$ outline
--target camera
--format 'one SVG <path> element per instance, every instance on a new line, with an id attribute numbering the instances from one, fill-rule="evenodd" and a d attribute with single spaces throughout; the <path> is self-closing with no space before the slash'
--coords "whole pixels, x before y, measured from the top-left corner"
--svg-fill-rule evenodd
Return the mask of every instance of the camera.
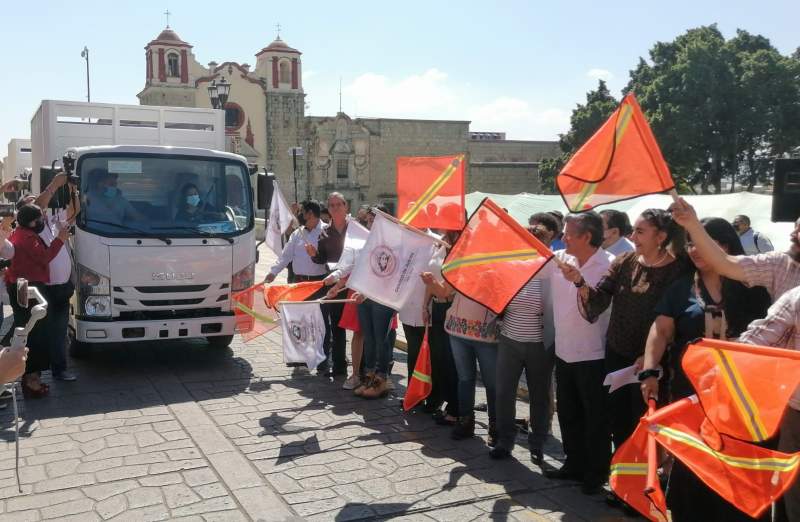
<path id="1" fill-rule="evenodd" d="M 66 174 L 68 178 L 68 182 L 74 185 L 79 184 L 80 179 L 75 173 L 75 164 L 77 156 L 76 152 L 73 150 L 68 150 L 62 158 L 62 162 L 63 170 Z"/>
<path id="2" fill-rule="evenodd" d="M 0 218 L 7 217 L 11 217 L 15 215 L 16 209 L 16 205 L 13 203 L 0 203 Z"/>

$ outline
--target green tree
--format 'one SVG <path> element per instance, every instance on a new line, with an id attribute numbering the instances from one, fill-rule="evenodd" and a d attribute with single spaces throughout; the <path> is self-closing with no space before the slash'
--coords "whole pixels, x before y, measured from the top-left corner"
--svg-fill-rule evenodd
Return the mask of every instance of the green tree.
<path id="1" fill-rule="evenodd" d="M 560 145 L 563 152 L 573 153 L 589 139 L 609 117 L 618 106 L 619 101 L 612 96 L 605 81 L 601 79 L 598 83 L 597 89 L 587 93 L 585 104 L 578 104 L 572 112 L 570 120 L 570 130 L 565 134 L 560 135 Z"/>

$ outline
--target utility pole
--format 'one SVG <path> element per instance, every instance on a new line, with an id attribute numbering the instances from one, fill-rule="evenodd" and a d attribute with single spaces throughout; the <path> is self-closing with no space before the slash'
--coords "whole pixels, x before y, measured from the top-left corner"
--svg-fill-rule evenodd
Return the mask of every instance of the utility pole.
<path id="1" fill-rule="evenodd" d="M 90 102 L 90 87 L 89 64 L 89 49 L 85 46 L 81 53 L 81 57 L 85 58 L 86 64 L 86 78 L 87 98 L 87 102 Z"/>

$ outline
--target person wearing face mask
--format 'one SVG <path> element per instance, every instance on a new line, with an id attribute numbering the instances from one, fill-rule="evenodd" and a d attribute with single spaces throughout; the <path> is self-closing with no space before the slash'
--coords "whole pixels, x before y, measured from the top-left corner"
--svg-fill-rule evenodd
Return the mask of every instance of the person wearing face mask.
<path id="1" fill-rule="evenodd" d="M 41 208 L 34 204 L 21 207 L 17 215 L 18 226 L 12 234 L 9 240 L 13 244 L 15 253 L 11 265 L 6 273 L 6 282 L 14 316 L 14 327 L 24 326 L 30 316 L 29 308 L 20 307 L 15 298 L 17 294 L 16 285 L 18 279 L 26 279 L 30 285 L 39 288 L 43 294 L 47 294 L 47 285 L 50 281 L 50 262 L 58 255 L 69 235 L 69 229 L 65 227 L 58 230 L 57 235 L 48 246 L 39 235 L 45 228 L 44 216 Z M 47 325 L 47 321 L 39 321 L 29 335 L 28 343 L 29 353 L 22 381 L 22 389 L 26 397 L 39 398 L 48 394 L 49 387 L 41 381 L 41 371 L 50 369 L 50 358 Z"/>
<path id="2" fill-rule="evenodd" d="M 144 222 L 145 217 L 131 205 L 129 201 L 122 195 L 118 187 L 118 174 L 110 173 L 103 169 L 93 169 L 88 174 L 91 188 L 86 196 L 86 203 L 87 221 L 94 221 L 107 222 L 119 224 L 131 219 Z"/>
<path id="3" fill-rule="evenodd" d="M 208 215 L 204 210 L 199 191 L 196 185 L 190 183 L 183 186 L 181 191 L 180 202 L 180 207 L 175 219 L 179 222 L 198 222 L 204 219 Z"/>

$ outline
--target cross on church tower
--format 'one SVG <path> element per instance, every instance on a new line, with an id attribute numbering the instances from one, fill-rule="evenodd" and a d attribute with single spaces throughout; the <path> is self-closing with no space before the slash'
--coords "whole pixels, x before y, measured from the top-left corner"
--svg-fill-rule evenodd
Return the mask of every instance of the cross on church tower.
<path id="1" fill-rule="evenodd" d="M 163 13 L 166 17 L 166 27 L 169 28 L 169 16 L 172 14 L 168 9 Z"/>
<path id="2" fill-rule="evenodd" d="M 277 39 L 280 39 L 280 36 L 281 26 L 279 22 L 276 26 Z"/>

